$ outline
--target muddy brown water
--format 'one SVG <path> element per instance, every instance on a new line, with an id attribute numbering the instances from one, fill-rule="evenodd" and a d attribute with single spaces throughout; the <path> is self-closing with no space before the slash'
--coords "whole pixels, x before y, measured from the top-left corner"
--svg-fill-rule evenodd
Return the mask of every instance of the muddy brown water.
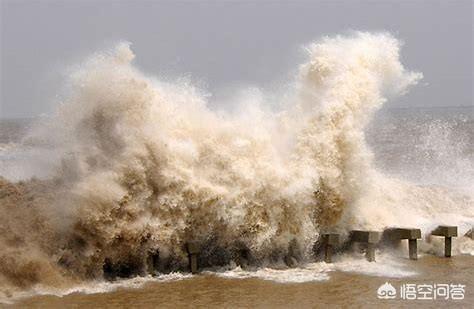
<path id="1" fill-rule="evenodd" d="M 443 307 L 473 308 L 474 300 L 474 256 L 463 256 L 447 257 L 425 256 L 416 261 L 405 261 L 416 264 L 417 275 L 398 279 L 370 276 L 360 274 L 341 272 L 331 272 L 329 281 L 298 283 L 279 283 L 255 278 L 243 279 L 229 279 L 207 274 L 177 281 L 159 282 L 150 282 L 137 289 L 121 288 L 113 292 L 92 294 L 74 293 L 63 297 L 51 296 L 34 296 L 17 302 L 10 308 L 173 308 L 187 308 L 191 307 L 210 308 L 324 308 L 330 307 L 357 308 L 407 308 L 420 307 L 424 308 Z M 465 285 L 465 296 L 463 300 L 401 300 L 397 292 L 397 299 L 383 300 L 377 298 L 377 288 L 387 281 L 398 289 L 403 284 L 425 284 L 448 283 Z"/>

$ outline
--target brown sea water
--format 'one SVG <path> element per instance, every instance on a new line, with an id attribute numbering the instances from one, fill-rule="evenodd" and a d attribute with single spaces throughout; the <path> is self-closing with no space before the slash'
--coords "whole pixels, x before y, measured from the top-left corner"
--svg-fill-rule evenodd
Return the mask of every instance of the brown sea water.
<path id="1" fill-rule="evenodd" d="M 92 308 L 125 308 L 130 307 L 153 308 L 187 308 L 191 307 L 210 308 L 325 308 L 329 307 L 372 308 L 407 308 L 418 307 L 422 308 L 449 307 L 470 308 L 474 301 L 474 256 L 458 256 L 449 258 L 426 256 L 416 261 L 404 261 L 420 273 L 412 277 L 398 279 L 369 276 L 354 273 L 338 272 L 331 273 L 329 281 L 297 283 L 279 283 L 254 278 L 242 279 L 227 279 L 208 274 L 198 275 L 191 278 L 168 282 L 148 283 L 136 289 L 123 288 L 107 293 L 90 294 L 74 293 L 63 297 L 51 296 L 38 296 L 20 301 L 12 308 Z M 403 300 L 399 298 L 391 300 L 382 300 L 377 298 L 377 289 L 387 281 L 397 288 L 404 284 L 429 284 L 450 283 L 466 285 L 464 300 Z"/>

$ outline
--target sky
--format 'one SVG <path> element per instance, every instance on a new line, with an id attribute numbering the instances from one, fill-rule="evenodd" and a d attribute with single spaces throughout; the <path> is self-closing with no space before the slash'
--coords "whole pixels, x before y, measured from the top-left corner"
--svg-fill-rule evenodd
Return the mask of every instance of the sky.
<path id="1" fill-rule="evenodd" d="M 414 0 L 380 1 L 206 1 L 131 1 L 1 0 L 1 85 L 0 118 L 19 118 L 51 113 L 63 88 L 69 69 L 93 52 L 112 47 L 116 42 L 124 40 L 131 42 L 136 56 L 136 65 L 143 71 L 160 79 L 170 80 L 185 76 L 212 95 L 211 104 L 218 106 L 240 89 L 252 86 L 267 90 L 281 86 L 291 77 L 298 65 L 304 61 L 302 47 L 323 36 L 347 33 L 352 30 L 373 31 L 388 31 L 403 41 L 402 61 L 406 67 L 424 73 L 424 80 L 406 95 L 389 103 L 388 107 L 473 106 L 473 4 L 472 0 L 418 1 Z"/>

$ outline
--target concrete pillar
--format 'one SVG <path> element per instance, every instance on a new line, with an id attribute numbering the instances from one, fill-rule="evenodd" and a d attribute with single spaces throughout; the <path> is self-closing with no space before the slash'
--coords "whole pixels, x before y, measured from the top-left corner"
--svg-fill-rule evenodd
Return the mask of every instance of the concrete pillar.
<path id="1" fill-rule="evenodd" d="M 328 244 L 326 244 L 325 249 L 325 262 L 328 263 L 332 263 L 332 257 L 334 249 L 332 245 Z"/>
<path id="2" fill-rule="evenodd" d="M 457 237 L 457 226 L 438 226 L 436 229 L 431 232 L 431 235 L 445 237 L 445 251 L 444 253 L 445 257 L 451 257 L 452 241 L 452 237 Z"/>
<path id="3" fill-rule="evenodd" d="M 375 262 L 375 244 L 371 243 L 369 243 L 367 244 L 366 259 L 370 262 Z"/>
<path id="4" fill-rule="evenodd" d="M 240 249 L 237 251 L 237 255 L 235 260 L 236 264 L 242 268 L 245 268 L 249 266 L 251 257 L 250 251 L 247 247 Z"/>
<path id="5" fill-rule="evenodd" d="M 451 257 L 452 241 L 452 237 L 445 237 L 445 257 Z"/>
<path id="6" fill-rule="evenodd" d="M 190 271 L 194 274 L 196 274 L 198 271 L 198 258 L 199 248 L 197 244 L 195 243 L 189 242 L 191 243 L 187 243 L 186 247 L 187 249 L 189 261 L 189 265 Z"/>
<path id="7" fill-rule="evenodd" d="M 194 274 L 196 274 L 198 271 L 197 255 L 195 254 L 191 254 L 189 258 L 190 260 L 190 271 Z"/>
<path id="8" fill-rule="evenodd" d="M 417 239 L 409 239 L 409 258 L 412 260 L 417 260 Z"/>
<path id="9" fill-rule="evenodd" d="M 421 230 L 414 228 L 391 228 L 384 231 L 384 236 L 383 234 L 384 241 L 390 243 L 394 244 L 403 239 L 408 239 L 409 253 L 409 258 L 413 260 L 417 260 L 417 239 L 421 239 Z"/>
<path id="10" fill-rule="evenodd" d="M 325 262 L 328 263 L 332 263 L 332 256 L 334 252 L 334 248 L 339 244 L 339 234 L 323 234 L 323 239 L 325 251 Z"/>
<path id="11" fill-rule="evenodd" d="M 159 267 L 159 261 L 160 263 L 159 256 L 159 252 L 158 250 L 154 250 L 149 252 L 146 259 L 146 272 L 153 275 L 155 272 Z"/>

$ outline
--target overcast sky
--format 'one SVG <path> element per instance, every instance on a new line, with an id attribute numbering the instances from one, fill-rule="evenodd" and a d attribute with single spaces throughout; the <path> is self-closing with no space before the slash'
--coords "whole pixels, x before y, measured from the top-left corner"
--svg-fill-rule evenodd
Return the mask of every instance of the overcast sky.
<path id="1" fill-rule="evenodd" d="M 423 72 L 425 79 L 407 95 L 390 103 L 390 107 L 423 106 L 447 106 L 472 105 L 473 67 L 473 1 L 411 1 L 407 0 L 389 1 L 219 1 L 188 1 L 184 2 L 142 1 L 43 1 L 1 0 L 1 89 L 0 114 L 1 118 L 34 116 L 51 111 L 56 101 L 55 97 L 60 91 L 66 69 L 92 52 L 112 45 L 119 40 L 130 41 L 137 56 L 136 63 L 144 71 L 162 78 L 174 78 L 184 75 L 189 76 L 214 95 L 213 100 L 219 103 L 219 98 L 235 89 L 250 85 L 268 89 L 289 78 L 290 74 L 303 59 L 301 46 L 326 35 L 343 33 L 349 30 L 389 31 L 406 43 L 402 51 L 402 61 L 409 68 Z"/>

